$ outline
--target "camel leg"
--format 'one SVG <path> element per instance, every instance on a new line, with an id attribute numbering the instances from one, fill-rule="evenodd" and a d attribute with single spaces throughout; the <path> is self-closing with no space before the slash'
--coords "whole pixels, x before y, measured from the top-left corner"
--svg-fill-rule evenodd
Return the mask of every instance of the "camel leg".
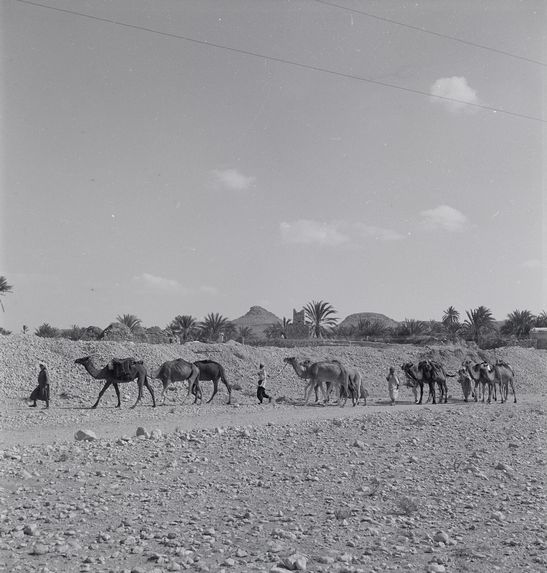
<path id="1" fill-rule="evenodd" d="M 232 387 L 231 386 L 227 381 L 227 380 L 224 379 L 222 380 L 227 390 L 228 394 L 228 400 L 227 404 L 231 404 Z"/>
<path id="2" fill-rule="evenodd" d="M 163 380 L 162 383 L 161 402 L 163 406 L 165 403 L 166 396 L 166 392 L 168 388 L 170 383 L 169 380 Z"/>
<path id="3" fill-rule="evenodd" d="M 214 380 L 213 381 L 213 392 L 211 398 L 206 402 L 209 403 L 213 400 L 213 399 L 216 394 L 217 394 L 218 390 L 218 378 Z"/>
<path id="4" fill-rule="evenodd" d="M 191 390 L 194 395 L 194 404 L 196 404 L 199 398 L 200 402 L 202 402 L 202 392 L 201 388 L 199 384 L 199 373 L 197 373 L 194 377 L 189 379 L 189 383 Z"/>
<path id="5" fill-rule="evenodd" d="M 311 381 L 305 386 L 304 393 L 304 405 L 307 405 L 308 403 L 309 395 L 309 391 L 311 391 L 311 389 L 314 383 L 315 382 Z"/>
<path id="6" fill-rule="evenodd" d="M 341 383 L 341 385 L 339 391 L 339 402 L 340 407 L 345 407 L 348 398 L 349 390 L 348 386 L 347 381 L 345 383 Z M 343 388 L 344 390 L 344 396 L 342 399 L 342 394 L 341 389 Z"/>
<path id="7" fill-rule="evenodd" d="M 322 383 L 319 383 L 319 388 L 321 391 L 323 398 L 323 403 L 325 404 L 327 403 L 329 398 L 328 397 L 326 390 Z"/>
<path id="8" fill-rule="evenodd" d="M 437 404 L 436 400 L 435 383 L 433 382 L 429 382 L 429 392 L 432 397 L 432 402 L 435 406 L 436 402 Z"/>
<path id="9" fill-rule="evenodd" d="M 423 396 L 423 382 L 422 382 L 419 384 L 420 388 L 420 396 L 419 401 L 416 402 L 416 403 L 421 405 L 422 404 Z"/>
<path id="10" fill-rule="evenodd" d="M 144 382 L 145 387 L 148 389 L 148 390 L 152 398 L 153 403 L 153 407 L 156 407 L 156 403 L 153 389 L 149 383 L 149 382 L 146 376 Z"/>
<path id="11" fill-rule="evenodd" d="M 512 377 L 510 378 L 509 379 L 509 383 L 510 383 L 514 399 L 514 403 L 517 403 L 517 399 L 514 385 L 514 381 Z M 508 392 L 507 393 L 508 395 Z"/>
<path id="12" fill-rule="evenodd" d="M 143 380 L 139 379 L 137 380 L 138 388 L 138 394 L 137 399 L 135 403 L 130 409 L 134 409 L 140 402 L 142 398 L 143 392 Z"/>
<path id="13" fill-rule="evenodd" d="M 97 399 L 93 406 L 90 408 L 94 409 L 97 408 L 98 405 L 101 398 L 105 392 L 112 383 L 112 381 L 107 381 L 101 390 Z"/>
<path id="14" fill-rule="evenodd" d="M 116 408 L 120 408 L 121 406 L 121 400 L 119 387 L 118 383 L 113 382 L 113 384 L 117 397 L 118 402 Z"/>

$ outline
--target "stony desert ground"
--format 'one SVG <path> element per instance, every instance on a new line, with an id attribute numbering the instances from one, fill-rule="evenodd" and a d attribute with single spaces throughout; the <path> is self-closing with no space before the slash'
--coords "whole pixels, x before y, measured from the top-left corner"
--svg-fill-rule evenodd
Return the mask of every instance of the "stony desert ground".
<path id="1" fill-rule="evenodd" d="M 0 571 L 130 572 L 191 571 L 273 572 L 466 571 L 545 571 L 547 567 L 545 529 L 545 432 L 547 352 L 517 347 L 502 349 L 485 357 L 506 359 L 515 368 L 518 403 L 464 403 L 457 382 L 450 380 L 448 405 L 413 405 L 411 391 L 402 387 L 398 406 L 388 406 L 385 376 L 389 366 L 426 356 L 439 360 L 453 373 L 465 358 L 479 359 L 476 350 L 467 347 L 355 346 L 286 349 L 248 347 L 236 343 L 218 344 L 156 345 L 48 340 L 30 336 L 0 336 Z M 231 382 L 240 386 L 229 406 L 224 386 L 211 404 L 192 405 L 182 384 L 168 393 L 167 405 L 152 408 L 149 394 L 135 410 L 136 383 L 122 385 L 122 408 L 116 411 L 114 391 L 109 388 L 97 410 L 89 410 L 101 387 L 73 359 L 90 354 L 102 365 L 114 356 L 142 358 L 150 372 L 169 359 L 180 357 L 190 360 L 209 358 L 222 362 Z M 303 383 L 282 360 L 291 354 L 300 358 L 336 358 L 361 370 L 370 394 L 367 406 L 302 405 Z M 27 408 L 25 400 L 35 385 L 38 359 L 47 362 L 52 379 L 52 407 L 48 410 Z M 269 390 L 275 398 L 272 404 L 256 404 L 254 371 L 262 361 L 270 372 Z M 79 429 L 95 432 L 96 441 L 76 441 L 74 435 Z M 210 395 L 211 385 L 203 382 L 205 396 Z M 152 381 L 157 396 L 162 384 Z"/>

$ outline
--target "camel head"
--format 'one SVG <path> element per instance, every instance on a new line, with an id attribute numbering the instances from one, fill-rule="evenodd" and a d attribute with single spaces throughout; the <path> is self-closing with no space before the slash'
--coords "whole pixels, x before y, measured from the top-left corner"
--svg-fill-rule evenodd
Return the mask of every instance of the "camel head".
<path id="1" fill-rule="evenodd" d="M 414 382 L 412 383 L 417 383 L 421 378 L 423 376 L 423 372 L 411 362 L 407 362 L 402 365 L 401 368 L 405 374 L 407 380 Z M 417 377 L 419 373 L 420 377 Z"/>
<path id="2" fill-rule="evenodd" d="M 294 357 L 287 357 L 283 359 L 284 363 L 290 364 L 294 364 L 297 363 L 296 358 Z"/>
<path id="3" fill-rule="evenodd" d="M 495 371 L 493 366 L 489 363 L 485 361 L 479 365 L 479 370 L 481 375 L 490 380 L 493 380 L 495 377 Z"/>
<path id="4" fill-rule="evenodd" d="M 89 356 L 84 356 L 86 357 L 82 357 L 75 360 L 74 363 L 77 364 L 85 365 L 87 363 L 91 360 L 91 357 Z"/>

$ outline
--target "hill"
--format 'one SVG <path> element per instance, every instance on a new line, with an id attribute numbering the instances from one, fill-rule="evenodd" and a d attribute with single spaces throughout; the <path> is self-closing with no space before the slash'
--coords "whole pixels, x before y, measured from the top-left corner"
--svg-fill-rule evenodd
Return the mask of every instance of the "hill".
<path id="1" fill-rule="evenodd" d="M 356 326 L 359 322 L 361 320 L 379 321 L 387 327 L 392 328 L 398 326 L 399 323 L 383 314 L 370 312 L 363 312 L 359 313 L 355 313 L 347 316 L 339 325 L 346 328 L 352 326 Z"/>
<path id="2" fill-rule="evenodd" d="M 252 306 L 248 312 L 243 316 L 232 321 L 237 327 L 250 327 L 257 338 L 262 338 L 264 335 L 264 331 L 272 324 L 281 322 L 281 319 L 269 311 L 259 306 Z"/>

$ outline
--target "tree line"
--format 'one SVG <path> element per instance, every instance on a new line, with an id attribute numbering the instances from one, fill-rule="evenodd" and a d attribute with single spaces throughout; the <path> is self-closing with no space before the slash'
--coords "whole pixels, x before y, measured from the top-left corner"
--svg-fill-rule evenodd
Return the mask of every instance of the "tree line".
<path id="1" fill-rule="evenodd" d="M 417 339 L 427 337 L 455 340 L 459 338 L 473 341 L 480 346 L 501 344 L 508 338 L 524 339 L 529 337 L 530 330 L 535 327 L 547 327 L 547 311 L 535 315 L 529 310 L 515 310 L 508 314 L 500 327 L 489 308 L 482 306 L 465 311 L 464 317 L 453 305 L 444 310 L 440 321 L 433 320 L 425 321 L 406 318 L 396 326 L 391 327 L 381 320 L 364 318 L 349 326 L 340 325 L 336 309 L 329 302 L 312 300 L 304 306 L 305 325 L 308 337 L 317 339 L 364 340 Z M 253 342 L 258 337 L 251 327 L 238 325 L 220 313 L 209 313 L 201 321 L 189 314 L 176 315 L 163 329 L 157 326 L 145 328 L 139 318 L 132 314 L 119 315 L 106 329 L 73 325 L 68 329 L 59 329 L 47 323 L 41 325 L 35 330 L 34 335 L 48 338 L 61 337 L 73 340 L 109 338 L 135 338 L 145 341 L 165 342 L 169 341 L 182 343 L 195 340 L 210 342 L 234 340 L 243 343 Z M 291 319 L 283 317 L 280 322 L 273 323 L 264 329 L 264 338 L 270 340 L 291 338 L 293 325 Z M 4 308 L 1 297 L 13 291 L 6 278 L 0 275 L 0 305 Z M 0 334 L 11 334 L 11 332 L 0 328 Z M 23 325 L 23 332 L 28 332 L 28 328 Z"/>

